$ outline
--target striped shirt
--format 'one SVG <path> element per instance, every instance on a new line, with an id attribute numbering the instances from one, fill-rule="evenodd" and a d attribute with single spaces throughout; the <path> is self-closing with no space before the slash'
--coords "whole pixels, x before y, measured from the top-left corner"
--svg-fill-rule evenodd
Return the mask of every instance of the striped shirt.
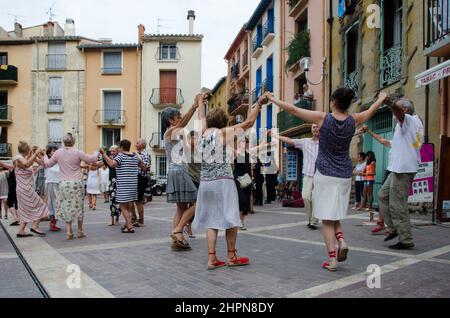
<path id="1" fill-rule="evenodd" d="M 118 165 L 116 169 L 117 179 L 117 186 L 116 201 L 119 203 L 127 203 L 137 201 L 138 170 L 139 160 L 135 154 L 119 153 L 114 159 Z"/>
<path id="2" fill-rule="evenodd" d="M 294 146 L 299 149 L 303 151 L 304 158 L 303 161 L 303 169 L 302 173 L 306 176 L 313 177 L 315 173 L 316 161 L 318 155 L 319 147 L 319 141 L 315 141 L 311 138 L 305 138 L 303 139 L 298 139 L 294 140 Z"/>
<path id="3" fill-rule="evenodd" d="M 143 177 L 148 177 L 148 172 L 150 168 L 151 165 L 150 158 L 147 151 L 145 150 L 138 152 L 138 153 L 140 157 L 141 157 L 143 162 L 147 168 L 146 172 L 139 167 L 138 170 L 139 175 Z"/>

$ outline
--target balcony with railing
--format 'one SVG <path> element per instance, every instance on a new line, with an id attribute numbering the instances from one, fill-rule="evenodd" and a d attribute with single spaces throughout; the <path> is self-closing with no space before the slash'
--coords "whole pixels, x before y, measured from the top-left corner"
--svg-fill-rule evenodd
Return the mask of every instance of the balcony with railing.
<path id="1" fill-rule="evenodd" d="M 252 104 L 255 104 L 262 95 L 262 91 L 263 85 L 261 84 L 259 85 L 257 85 L 255 89 L 252 92 Z"/>
<path id="2" fill-rule="evenodd" d="M 12 106 L 8 105 L 1 105 L 0 108 L 0 125 L 8 125 L 12 123 L 13 122 L 12 117 Z"/>
<path id="3" fill-rule="evenodd" d="M 246 91 L 242 93 L 238 94 L 232 96 L 228 101 L 228 111 L 229 115 L 234 116 L 240 115 L 244 116 L 247 114 L 249 105 L 249 95 Z"/>
<path id="4" fill-rule="evenodd" d="M 48 54 L 47 57 L 47 65 L 46 69 L 49 70 L 66 70 L 66 54 Z"/>
<path id="5" fill-rule="evenodd" d="M 154 88 L 150 99 L 150 103 L 156 108 L 162 108 L 169 107 L 181 108 L 184 102 L 184 99 L 182 94 L 182 90 L 179 88 Z"/>
<path id="6" fill-rule="evenodd" d="M 402 59 L 402 45 L 398 44 L 390 48 L 390 49 L 383 53 L 382 57 L 381 74 L 381 87 L 385 87 L 397 82 L 401 79 Z"/>
<path id="7" fill-rule="evenodd" d="M 0 65 L 0 85 L 17 85 L 18 83 L 18 68 L 12 65 Z"/>
<path id="8" fill-rule="evenodd" d="M 0 159 L 8 159 L 12 158 L 12 144 L 8 143 L 0 143 Z"/>
<path id="9" fill-rule="evenodd" d="M 181 58 L 178 47 L 174 48 L 172 48 L 158 47 L 155 57 L 158 62 L 178 62 Z"/>
<path id="10" fill-rule="evenodd" d="M 262 40 L 257 38 L 259 37 L 257 36 L 255 36 L 252 41 L 252 56 L 253 58 L 257 58 L 262 52 L 263 51 L 262 46 Z"/>
<path id="11" fill-rule="evenodd" d="M 152 133 L 152 137 L 149 144 L 151 148 L 164 149 L 165 147 L 163 137 L 161 133 L 162 132 L 154 132 L 156 133 Z"/>
<path id="12" fill-rule="evenodd" d="M 423 0 L 423 33 L 424 51 L 426 55 L 436 57 L 450 57 L 450 4 L 448 0 Z"/>
<path id="13" fill-rule="evenodd" d="M 94 122 L 98 125 L 96 126 L 105 127 L 123 127 L 126 125 L 127 119 L 126 115 L 124 110 L 97 110 L 95 115 L 94 118 Z"/>
<path id="14" fill-rule="evenodd" d="M 50 97 L 48 103 L 48 107 L 47 112 L 50 113 L 63 113 L 64 111 L 63 101 L 61 97 Z"/>
<path id="15" fill-rule="evenodd" d="M 304 4 L 307 3 L 307 0 L 288 0 L 289 10 L 289 16 L 291 17 L 295 17 L 301 12 L 301 8 L 302 10 Z"/>
<path id="16" fill-rule="evenodd" d="M 246 50 L 242 55 L 242 75 L 246 74 L 249 70 L 248 63 L 248 50 Z"/>
<path id="17" fill-rule="evenodd" d="M 263 38 L 262 45 L 266 46 L 273 40 L 275 36 L 274 29 L 274 19 L 272 18 L 266 21 L 263 26 Z"/>
<path id="18" fill-rule="evenodd" d="M 344 80 L 344 86 L 353 90 L 357 96 L 359 93 L 359 84 L 360 86 L 359 77 L 359 72 L 356 70 L 349 74 L 348 74 Z"/>
<path id="19" fill-rule="evenodd" d="M 293 128 L 299 127 L 306 124 L 307 123 L 297 117 L 292 115 L 285 111 L 282 111 L 277 114 L 277 119 L 278 127 L 280 132 L 284 132 Z M 296 103 L 295 106 L 299 108 L 310 110 L 312 110 L 316 107 L 314 106 L 315 102 L 314 100 L 302 99 L 302 100 Z"/>

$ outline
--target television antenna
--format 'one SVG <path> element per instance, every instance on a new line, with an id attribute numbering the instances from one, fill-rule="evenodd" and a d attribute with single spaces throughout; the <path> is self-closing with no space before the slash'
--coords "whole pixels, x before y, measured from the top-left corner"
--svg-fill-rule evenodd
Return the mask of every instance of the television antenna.
<path id="1" fill-rule="evenodd" d="M 15 13 L 8 13 L 8 15 L 14 17 L 14 23 L 18 23 L 20 17 L 23 21 L 24 19 L 22 18 L 27 18 L 27 16 L 20 15 Z"/>
<path id="2" fill-rule="evenodd" d="M 54 13 L 54 10 L 53 9 L 56 4 L 56 2 L 54 2 L 46 13 L 47 14 L 49 15 L 49 21 L 53 22 L 54 18 L 54 17 L 58 16 Z"/>
<path id="3" fill-rule="evenodd" d="M 159 18 L 157 20 L 157 26 L 156 31 L 157 29 L 157 34 L 160 34 L 160 29 L 161 27 L 168 28 L 170 28 L 165 25 L 160 23 L 163 22 L 174 22 L 174 20 L 167 19 L 163 19 Z"/>

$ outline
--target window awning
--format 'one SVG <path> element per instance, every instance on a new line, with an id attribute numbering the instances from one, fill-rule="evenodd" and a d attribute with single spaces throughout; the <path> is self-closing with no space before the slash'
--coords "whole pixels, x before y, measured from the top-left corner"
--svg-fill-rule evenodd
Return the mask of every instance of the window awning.
<path id="1" fill-rule="evenodd" d="M 450 76 L 450 60 L 448 60 L 432 68 L 420 74 L 419 74 L 415 77 L 416 81 L 416 88 L 420 88 L 421 87 L 426 86 L 434 82 L 445 78 L 449 76 Z"/>

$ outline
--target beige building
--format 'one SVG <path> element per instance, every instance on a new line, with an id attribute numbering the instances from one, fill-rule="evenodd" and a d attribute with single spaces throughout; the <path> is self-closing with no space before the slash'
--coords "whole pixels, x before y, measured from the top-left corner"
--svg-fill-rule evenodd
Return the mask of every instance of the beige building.
<path id="1" fill-rule="evenodd" d="M 86 152 L 91 152 L 100 147 L 108 148 L 117 143 L 122 139 L 128 139 L 134 143 L 140 135 L 140 47 L 136 44 L 120 44 L 105 43 L 101 44 L 83 44 L 78 47 L 84 53 L 85 63 L 84 118 L 84 142 Z"/>
<path id="2" fill-rule="evenodd" d="M 71 132 L 77 136 L 77 147 L 84 150 L 83 137 L 83 105 L 85 77 L 84 56 L 77 46 L 83 43 L 97 43 L 99 42 L 75 35 L 75 26 L 73 20 L 67 19 L 64 28 L 56 22 L 48 22 L 41 25 L 25 28 L 16 23 L 14 32 L 0 32 L 1 40 L 0 52 L 8 55 L 8 63 L 16 63 L 19 70 L 17 84 L 8 90 L 7 105 L 12 105 L 7 112 L 11 112 L 12 120 L 8 133 L 11 137 L 11 142 L 6 142 L 12 145 L 12 154 L 16 154 L 17 142 L 22 139 L 26 140 L 33 144 L 43 147 L 50 143 L 61 145 L 64 133 Z M 18 119 L 20 113 L 20 129 L 15 126 Z"/>
<path id="3" fill-rule="evenodd" d="M 141 136 L 150 142 L 149 154 L 152 158 L 152 171 L 157 178 L 166 178 L 167 172 L 167 159 L 164 147 L 163 136 L 166 130 L 161 121 L 161 112 L 168 107 L 178 108 L 182 114 L 186 113 L 192 105 L 196 95 L 201 91 L 201 60 L 203 35 L 193 35 L 193 24 L 195 17 L 194 12 L 190 11 L 188 16 L 189 22 L 189 34 L 183 35 L 179 34 L 175 35 L 149 34 L 141 36 L 142 46 L 142 68 L 141 119 Z M 194 129 L 194 119 L 193 119 L 187 129 Z"/>

